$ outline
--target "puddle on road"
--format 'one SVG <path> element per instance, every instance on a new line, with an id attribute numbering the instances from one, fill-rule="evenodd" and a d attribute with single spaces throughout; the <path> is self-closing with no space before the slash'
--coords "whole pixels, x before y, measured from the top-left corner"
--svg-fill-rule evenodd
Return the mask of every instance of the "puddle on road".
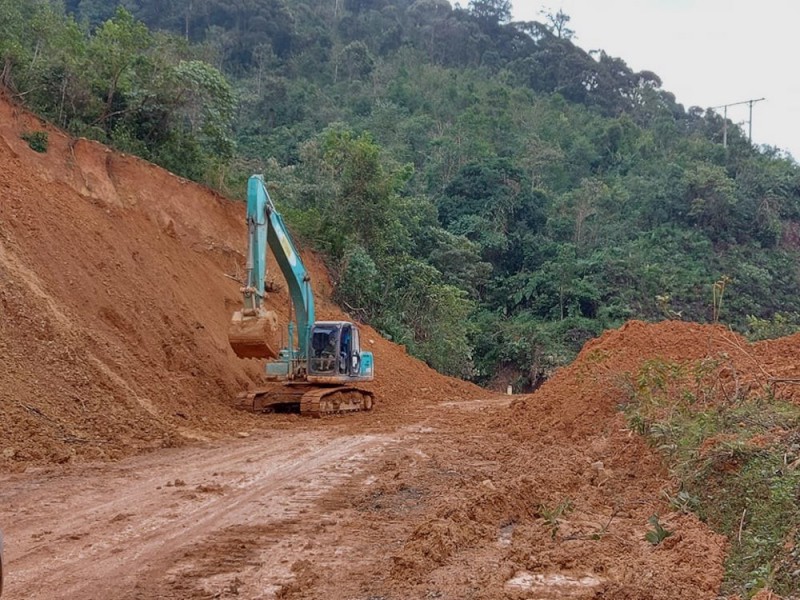
<path id="1" fill-rule="evenodd" d="M 507 547 L 511 546 L 513 538 L 513 533 L 515 528 L 515 524 L 509 524 L 502 527 L 499 532 L 497 542 L 500 547 Z"/>
<path id="2" fill-rule="evenodd" d="M 587 575 L 580 577 L 574 577 L 556 573 L 550 574 L 533 574 L 525 571 L 521 571 L 505 583 L 505 588 L 510 591 L 524 591 L 536 593 L 538 598 L 544 599 L 551 598 L 568 598 L 572 596 L 581 595 L 591 589 L 600 585 L 602 580 L 592 575 Z"/>

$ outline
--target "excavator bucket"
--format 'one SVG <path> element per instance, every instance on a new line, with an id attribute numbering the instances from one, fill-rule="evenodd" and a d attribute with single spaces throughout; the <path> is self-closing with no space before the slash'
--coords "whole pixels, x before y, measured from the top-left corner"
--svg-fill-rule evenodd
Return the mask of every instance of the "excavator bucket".
<path id="1" fill-rule="evenodd" d="M 278 326 L 277 317 L 274 312 L 261 309 L 254 315 L 246 315 L 241 311 L 236 311 L 231 321 L 228 334 L 229 343 L 236 355 L 241 358 L 273 359 L 277 357 L 280 344 L 278 337 Z"/>

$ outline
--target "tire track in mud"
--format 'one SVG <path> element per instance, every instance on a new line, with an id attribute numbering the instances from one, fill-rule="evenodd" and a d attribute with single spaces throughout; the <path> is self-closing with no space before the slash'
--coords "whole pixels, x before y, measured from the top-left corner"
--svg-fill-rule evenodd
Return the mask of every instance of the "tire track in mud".
<path id="1" fill-rule="evenodd" d="M 268 434 L 215 446 L 165 451 L 111 465 L 77 467 L 64 476 L 47 472 L 0 478 L 0 520 L 6 532 L 8 596 L 34 599 L 71 598 L 152 598 L 219 597 L 220 587 L 240 585 L 236 577 L 228 584 L 226 577 L 248 569 L 260 571 L 259 595 L 273 591 L 293 577 L 290 567 L 295 555 L 290 546 L 291 533 L 304 529 L 303 539 L 311 538 L 322 517 L 313 514 L 315 500 L 366 467 L 369 461 L 393 440 L 388 436 L 338 434 L 320 430 Z M 270 566 L 257 555 L 270 555 Z M 273 546 L 266 554 L 264 544 Z"/>

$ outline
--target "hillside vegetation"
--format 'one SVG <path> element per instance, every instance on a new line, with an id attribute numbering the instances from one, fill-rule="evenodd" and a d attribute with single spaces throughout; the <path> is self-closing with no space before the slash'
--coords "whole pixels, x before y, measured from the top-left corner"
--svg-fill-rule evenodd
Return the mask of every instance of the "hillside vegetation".
<path id="1" fill-rule="evenodd" d="M 728 148 L 722 147 L 722 117 L 696 107 L 685 109 L 651 71 L 634 72 L 621 60 L 600 51 L 590 55 L 573 44 L 568 15 L 544 13 L 541 22 L 511 22 L 508 0 L 472 0 L 467 8 L 454 8 L 445 0 L 216 0 L 32 1 L 0 0 L 0 82 L 11 95 L 73 134 L 97 139 L 240 198 L 247 175 L 262 171 L 269 180 L 274 199 L 299 237 L 326 254 L 340 304 L 353 316 L 368 322 L 440 371 L 494 385 L 536 386 L 554 368 L 571 359 L 587 339 L 628 319 L 676 318 L 729 324 L 757 339 L 797 329 L 800 169 L 779 149 L 753 146 L 739 128 L 728 123 Z M 46 152 L 46 138 L 31 130 L 29 143 Z"/>

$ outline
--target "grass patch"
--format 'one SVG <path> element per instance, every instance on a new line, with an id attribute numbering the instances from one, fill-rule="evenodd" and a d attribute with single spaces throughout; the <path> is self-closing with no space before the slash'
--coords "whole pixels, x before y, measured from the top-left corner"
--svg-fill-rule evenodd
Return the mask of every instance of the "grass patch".
<path id="1" fill-rule="evenodd" d="M 670 501 L 676 510 L 693 511 L 714 529 L 728 536 L 731 541 L 722 592 L 749 598 L 764 586 L 788 598 L 800 588 L 800 407 L 788 402 L 777 400 L 766 390 L 755 394 L 738 384 L 738 375 L 723 357 L 690 363 L 677 363 L 660 360 L 649 360 L 625 382 L 628 397 L 623 407 L 631 428 L 646 437 L 649 443 L 663 453 L 671 471 L 682 484 Z"/>
<path id="2" fill-rule="evenodd" d="M 21 138 L 26 141 L 31 149 L 40 153 L 46 153 L 49 145 L 49 137 L 47 131 L 29 131 L 21 134 Z"/>

